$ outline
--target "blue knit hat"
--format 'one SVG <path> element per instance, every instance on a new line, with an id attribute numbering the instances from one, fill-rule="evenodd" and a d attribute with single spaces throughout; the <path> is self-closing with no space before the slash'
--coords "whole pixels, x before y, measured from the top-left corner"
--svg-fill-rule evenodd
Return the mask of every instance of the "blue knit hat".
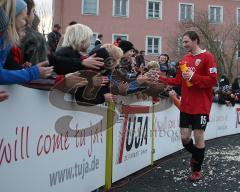
<path id="1" fill-rule="evenodd" d="M 0 33 L 2 33 L 6 31 L 7 29 L 9 20 L 5 13 L 4 9 L 0 6 Z"/>
<path id="2" fill-rule="evenodd" d="M 25 1 L 23 0 L 16 0 L 16 15 L 15 13 L 16 16 L 22 12 L 26 7 L 27 9 L 27 5 Z"/>

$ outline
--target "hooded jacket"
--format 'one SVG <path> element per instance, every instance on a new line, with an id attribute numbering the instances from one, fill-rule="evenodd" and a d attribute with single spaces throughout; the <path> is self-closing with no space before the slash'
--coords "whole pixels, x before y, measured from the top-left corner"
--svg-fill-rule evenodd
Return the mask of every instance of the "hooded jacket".
<path id="1" fill-rule="evenodd" d="M 12 47 L 12 45 L 8 45 L 7 47 L 4 47 L 4 37 L 0 36 L 0 83 L 1 85 L 12 84 L 23 84 L 31 81 L 40 78 L 40 74 L 37 66 L 32 67 L 19 70 L 8 70 L 4 69 L 5 62 L 8 55 L 9 54 Z"/>

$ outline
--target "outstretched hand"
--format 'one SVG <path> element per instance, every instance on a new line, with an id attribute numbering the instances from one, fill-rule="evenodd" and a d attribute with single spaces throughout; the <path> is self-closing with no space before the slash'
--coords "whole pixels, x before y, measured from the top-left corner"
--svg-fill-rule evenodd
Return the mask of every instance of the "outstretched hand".
<path id="1" fill-rule="evenodd" d="M 99 69 L 104 66 L 103 59 L 104 58 L 96 57 L 96 54 L 94 54 L 90 56 L 82 61 L 82 65 L 86 67 L 87 68 L 95 69 Z"/>
<path id="2" fill-rule="evenodd" d="M 109 78 L 107 76 L 103 76 L 100 74 L 98 74 L 94 76 L 92 80 L 94 88 L 95 87 L 99 87 L 106 86 L 107 83 L 109 83 Z"/>
<path id="3" fill-rule="evenodd" d="M 105 95 L 104 93 L 105 102 L 116 102 L 117 98 L 117 96 L 110 93 L 106 93 Z"/>
<path id="4" fill-rule="evenodd" d="M 32 66 L 32 63 L 28 62 L 26 62 L 21 65 L 23 68 L 28 68 Z"/>
<path id="5" fill-rule="evenodd" d="M 65 76 L 65 86 L 67 89 L 71 89 L 85 86 L 89 83 L 88 82 L 86 78 L 80 77 L 81 72 L 80 74 L 80 72 L 73 72 L 75 73 L 70 73 L 66 75 Z"/>
<path id="6" fill-rule="evenodd" d="M 48 65 L 48 61 L 45 61 L 38 63 L 37 66 L 39 70 L 40 76 L 42 78 L 46 78 L 50 76 L 53 70 L 53 66 L 49 67 L 46 65 Z"/>
<path id="7" fill-rule="evenodd" d="M 4 101 L 4 100 L 8 99 L 9 95 L 8 96 L 7 92 L 3 91 L 0 91 L 0 102 Z"/>

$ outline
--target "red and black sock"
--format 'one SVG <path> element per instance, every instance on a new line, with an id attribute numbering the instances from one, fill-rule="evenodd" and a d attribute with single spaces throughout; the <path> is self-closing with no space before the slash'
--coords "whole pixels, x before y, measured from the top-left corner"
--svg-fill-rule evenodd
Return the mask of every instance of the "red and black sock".
<path id="1" fill-rule="evenodd" d="M 195 148 L 194 143 L 193 145 L 193 140 L 191 139 L 188 144 L 183 144 L 184 148 L 192 154 L 194 154 Z"/>
<path id="2" fill-rule="evenodd" d="M 196 148 L 196 146 L 193 154 L 193 159 L 195 160 L 193 166 L 193 171 L 201 171 L 201 167 L 204 159 L 205 148 Z"/>

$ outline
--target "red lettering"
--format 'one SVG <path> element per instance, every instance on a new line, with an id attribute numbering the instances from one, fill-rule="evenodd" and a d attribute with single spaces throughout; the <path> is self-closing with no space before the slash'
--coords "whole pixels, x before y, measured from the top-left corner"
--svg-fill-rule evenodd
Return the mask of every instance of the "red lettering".
<path id="1" fill-rule="evenodd" d="M 27 158 L 29 158 L 28 147 L 29 141 L 28 143 L 29 139 L 29 127 L 27 127 L 27 131 L 26 140 L 26 154 Z"/>
<path id="2" fill-rule="evenodd" d="M 16 138 L 15 143 L 14 150 L 15 148 L 14 153 L 14 158 L 16 162 L 17 160 L 17 140 Z M 16 137 L 18 134 L 18 127 L 16 127 Z"/>
<path id="3" fill-rule="evenodd" d="M 63 150 L 62 141 L 62 134 L 60 135 L 55 136 L 57 135 L 53 135 L 53 152 L 54 154 L 55 150 L 61 148 L 59 149 Z"/>
<path id="4" fill-rule="evenodd" d="M 0 166 L 3 162 L 4 160 L 4 158 L 7 163 L 11 163 L 13 161 L 17 162 L 20 158 L 23 160 L 27 158 L 29 158 L 28 151 L 28 139 L 29 127 L 27 127 L 27 132 L 28 133 L 24 134 L 25 129 L 23 126 L 21 129 L 21 134 L 20 136 L 19 127 L 16 127 L 15 132 L 15 137 L 16 137 L 14 141 L 10 142 L 4 144 L 4 137 L 1 141 L 0 146 Z M 23 150 L 27 149 L 26 150 L 26 151 Z M 25 137 L 26 134 L 26 139 Z M 25 156 L 26 154 L 26 158 Z M 20 153 L 22 154 L 19 154 Z"/>
<path id="5" fill-rule="evenodd" d="M 12 158 L 11 151 L 12 153 L 11 146 L 9 143 L 3 147 L 3 150 L 0 154 L 1 154 L 0 163 L 0 167 L 2 163 L 4 158 L 5 158 L 6 162 L 9 163 L 11 162 L 11 156 Z M 1 151 L 4 139 L 2 139 L 0 145 L 0 151 Z M 8 149 L 9 155 L 7 155 L 7 147 L 8 145 Z"/>
<path id="6" fill-rule="evenodd" d="M 75 139 L 76 142 L 75 142 L 77 149 L 79 145 L 78 142 L 78 136 L 79 130 L 76 130 Z"/>
<path id="7" fill-rule="evenodd" d="M 93 143 L 97 142 L 98 144 L 99 141 L 98 136 L 99 130 L 98 132 L 98 127 L 97 127 L 94 134 Z"/>
<path id="8" fill-rule="evenodd" d="M 81 132 L 78 130 L 76 136 L 76 147 L 80 147 L 86 144 L 86 141 L 85 130 L 81 131 Z M 79 135 L 79 131 L 80 133 Z"/>
<path id="9" fill-rule="evenodd" d="M 64 147 L 65 151 L 66 150 L 69 148 L 70 144 L 66 142 L 68 142 L 68 131 L 65 136 Z"/>
<path id="10" fill-rule="evenodd" d="M 63 138 L 62 134 L 60 135 L 54 135 L 56 134 L 52 135 L 54 136 L 46 135 L 47 136 L 41 135 L 38 141 L 37 148 L 37 155 L 40 156 L 44 150 L 44 154 L 49 154 L 50 152 L 55 153 L 56 150 L 62 150 L 60 151 L 67 150 L 69 148 L 70 144 L 68 142 L 68 132 L 65 137 Z M 64 142 L 63 140 L 64 139 Z"/>
<path id="11" fill-rule="evenodd" d="M 44 143 L 44 150 L 45 154 L 48 154 L 51 148 L 51 138 L 48 134 L 45 138 Z M 47 147 L 48 144 L 48 149 Z"/>
<path id="12" fill-rule="evenodd" d="M 101 144 L 103 142 L 102 137 L 103 139 L 102 130 L 102 119 L 101 121 L 101 126 L 100 130 L 101 140 Z"/>
<path id="13" fill-rule="evenodd" d="M 21 158 L 24 159 L 23 152 L 23 146 L 24 140 L 23 142 L 24 134 L 24 127 L 22 127 L 21 132 Z"/>
<path id="14" fill-rule="evenodd" d="M 90 145 L 91 143 L 90 151 L 88 148 L 88 156 L 91 157 L 92 153 L 92 129 L 91 131 L 91 138 Z"/>
<path id="15" fill-rule="evenodd" d="M 43 148 L 41 146 L 41 151 L 39 152 L 40 141 L 43 137 L 43 135 L 41 135 L 38 141 L 37 150 L 37 155 L 40 156 L 42 152 Z"/>

